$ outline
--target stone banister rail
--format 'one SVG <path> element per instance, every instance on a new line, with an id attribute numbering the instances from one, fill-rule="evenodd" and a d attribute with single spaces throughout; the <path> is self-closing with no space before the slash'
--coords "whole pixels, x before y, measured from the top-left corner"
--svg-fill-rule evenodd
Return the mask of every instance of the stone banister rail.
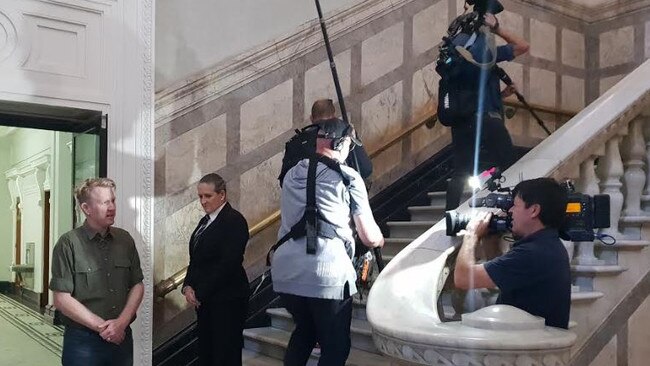
<path id="1" fill-rule="evenodd" d="M 463 316 L 463 321 L 442 322 L 437 306 L 442 287 L 449 273 L 446 263 L 461 239 L 446 237 L 444 220 L 437 223 L 395 256 L 373 283 L 367 302 L 367 317 L 373 329 L 373 338 L 379 350 L 400 364 L 481 365 L 565 365 L 570 362 L 571 348 L 577 337 L 572 332 L 554 328 L 532 326 L 535 321 L 516 309 L 503 309 L 499 306 L 491 306 Z M 646 186 L 646 174 L 643 169 L 650 159 L 650 118 L 647 118 L 650 104 L 650 60 L 639 67 L 543 141 L 505 172 L 505 186 L 513 186 L 522 179 L 550 176 L 560 179 L 568 178 L 577 179 L 578 189 L 589 194 L 605 193 L 610 195 L 612 228 L 602 230 L 626 243 L 630 238 L 619 231 L 619 222 L 637 222 L 650 221 L 641 209 L 644 199 L 650 202 L 650 185 Z M 575 243 L 578 255 L 573 260 L 574 266 L 584 264 L 600 264 L 594 255 L 594 243 Z M 469 208 L 466 202 L 458 208 L 460 212 L 468 212 Z M 616 264 L 616 258 L 606 260 L 611 267 Z M 530 326 L 516 327 L 522 321 Z M 597 168 L 594 163 L 599 156 Z"/>

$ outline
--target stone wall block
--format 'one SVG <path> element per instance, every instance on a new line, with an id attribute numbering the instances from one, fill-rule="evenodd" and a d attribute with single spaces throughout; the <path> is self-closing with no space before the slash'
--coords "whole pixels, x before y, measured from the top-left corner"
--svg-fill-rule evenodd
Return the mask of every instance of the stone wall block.
<path id="1" fill-rule="evenodd" d="M 329 98 L 336 100 L 336 93 L 328 59 L 319 64 L 311 68 L 305 72 L 305 92 L 304 109 L 305 113 L 304 118 L 308 120 L 311 110 L 311 106 L 316 99 Z M 338 54 L 334 58 L 339 79 L 344 97 L 350 96 L 350 76 L 351 54 L 351 50 L 347 50 Z"/>
<path id="2" fill-rule="evenodd" d="M 603 78 L 600 81 L 599 87 L 600 91 L 600 95 L 604 94 L 604 93 L 625 77 L 625 75 L 617 75 L 609 77 Z"/>
<path id="3" fill-rule="evenodd" d="M 402 107 L 403 109 L 402 100 L 402 82 L 400 81 L 377 95 L 366 102 L 362 104 L 362 115 L 364 131 L 363 139 L 369 151 L 373 151 L 381 146 L 402 130 Z"/>
<path id="4" fill-rule="evenodd" d="M 240 147 L 240 153 L 245 154 L 250 152 L 290 129 L 292 126 L 292 80 L 288 80 L 259 95 L 241 105 L 241 117 L 240 134 L 241 138 Z"/>
<path id="5" fill-rule="evenodd" d="M 584 35 L 567 29 L 562 29 L 562 61 L 565 65 L 572 66 L 577 68 L 584 69 L 585 65 L 585 42 Z"/>
<path id="6" fill-rule="evenodd" d="M 238 209 L 248 221 L 249 227 L 251 227 L 279 208 L 280 196 L 280 189 L 279 182 L 277 178 L 280 171 L 282 159 L 284 152 L 281 152 L 268 159 L 257 166 L 245 172 L 241 176 L 241 186 L 240 207 Z"/>
<path id="7" fill-rule="evenodd" d="M 432 48 L 441 42 L 441 37 L 446 34 L 448 23 L 448 1 L 444 0 L 440 1 L 414 15 L 413 20 L 413 54 L 418 55 Z"/>
<path id="8" fill-rule="evenodd" d="M 379 32 L 373 36 L 367 39 L 362 42 L 362 59 L 361 82 L 365 85 L 375 80 L 393 70 L 401 65 L 403 61 L 403 41 L 404 23 L 400 22 L 392 26 Z"/>
<path id="9" fill-rule="evenodd" d="M 556 61 L 556 39 L 555 35 L 556 31 L 556 26 L 535 19 L 531 19 L 530 24 L 530 31 L 531 35 L 530 44 L 530 53 L 532 56 L 541 58 L 552 61 Z"/>
<path id="10" fill-rule="evenodd" d="M 226 115 L 223 114 L 191 130 L 168 142 L 166 146 L 165 179 L 165 188 L 167 193 L 175 193 L 196 182 L 204 175 L 222 168 L 226 163 Z"/>
<path id="11" fill-rule="evenodd" d="M 562 92 L 561 108 L 567 110 L 578 112 L 584 108 L 585 92 L 585 83 L 583 79 L 573 77 L 564 75 L 562 77 L 561 94 Z"/>
<path id="12" fill-rule="evenodd" d="M 530 67 L 530 90 L 529 103 L 538 104 L 551 107 L 555 107 L 556 83 L 556 76 L 555 72 L 550 71 L 533 67 Z"/>
<path id="13" fill-rule="evenodd" d="M 418 122 L 423 110 L 426 110 L 428 104 L 430 109 L 437 104 L 438 84 L 440 77 L 435 70 L 435 62 L 427 65 L 413 74 L 412 83 L 412 93 L 411 114 L 415 119 L 414 123 Z"/>
<path id="14" fill-rule="evenodd" d="M 634 30 L 633 26 L 629 26 L 601 33 L 599 38 L 600 42 L 600 67 L 603 68 L 627 63 L 634 60 Z"/>

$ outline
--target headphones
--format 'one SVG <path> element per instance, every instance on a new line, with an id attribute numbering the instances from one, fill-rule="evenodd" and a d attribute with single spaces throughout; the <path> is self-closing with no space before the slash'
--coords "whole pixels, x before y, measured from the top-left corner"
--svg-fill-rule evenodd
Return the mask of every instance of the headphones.
<path id="1" fill-rule="evenodd" d="M 345 130 L 342 137 L 332 139 L 331 146 L 332 149 L 339 152 L 343 150 L 344 148 L 344 143 L 345 139 L 351 134 L 350 128 L 351 130 L 351 125 L 348 125 L 348 126 Z"/>

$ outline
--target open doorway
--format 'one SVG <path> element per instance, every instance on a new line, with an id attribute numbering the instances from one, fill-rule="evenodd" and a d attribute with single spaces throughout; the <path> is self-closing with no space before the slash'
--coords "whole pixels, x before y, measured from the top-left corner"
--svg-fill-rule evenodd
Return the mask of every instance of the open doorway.
<path id="1" fill-rule="evenodd" d="M 79 220 L 76 216 L 73 193 L 75 184 L 88 178 L 106 175 L 106 131 L 107 119 L 100 112 L 21 103 L 0 101 L 0 173 L 5 179 L 0 180 L 0 291 L 38 312 L 53 316 L 49 288 L 51 251 L 59 236 L 75 227 Z"/>

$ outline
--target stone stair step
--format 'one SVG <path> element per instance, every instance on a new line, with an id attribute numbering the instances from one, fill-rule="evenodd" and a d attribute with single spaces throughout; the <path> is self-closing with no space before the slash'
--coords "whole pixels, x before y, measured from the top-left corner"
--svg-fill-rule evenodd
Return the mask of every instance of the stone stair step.
<path id="1" fill-rule="evenodd" d="M 381 248 L 382 257 L 389 255 L 395 255 L 398 253 L 414 240 L 413 239 L 407 238 L 394 238 L 390 237 L 385 239 L 385 243 L 382 249 Z"/>
<path id="2" fill-rule="evenodd" d="M 281 360 L 273 358 L 267 356 L 247 349 L 242 349 L 242 366 L 281 366 L 284 364 Z"/>
<path id="3" fill-rule="evenodd" d="M 571 265 L 572 273 L 580 275 L 616 275 L 621 273 L 626 270 L 625 268 L 617 265 Z"/>
<path id="4" fill-rule="evenodd" d="M 638 216 L 623 216 L 619 219 L 619 223 L 623 224 L 624 225 L 639 225 L 646 224 L 650 223 L 650 216 L 640 215 Z"/>
<path id="5" fill-rule="evenodd" d="M 366 319 L 358 319 L 353 317 L 351 325 L 351 331 L 352 347 L 358 349 L 374 353 L 380 353 L 375 347 L 372 337 L 372 331 L 370 325 Z M 284 308 L 274 308 L 266 310 L 267 314 L 271 317 L 272 327 L 290 332 L 293 331 L 295 325 L 289 312 Z"/>
<path id="6" fill-rule="evenodd" d="M 445 204 L 437 204 L 439 205 L 421 206 L 412 206 L 408 208 L 412 221 L 438 221 L 444 217 L 445 209 Z"/>
<path id="7" fill-rule="evenodd" d="M 446 192 L 444 191 L 440 191 L 436 192 L 428 192 L 427 195 L 431 203 L 431 205 L 443 205 L 443 208 L 446 203 Z"/>
<path id="8" fill-rule="evenodd" d="M 418 237 L 435 224 L 437 222 L 431 221 L 390 221 L 386 223 L 388 225 L 390 232 L 390 237 L 395 238 L 406 238 L 415 239 Z"/>
<path id="9" fill-rule="evenodd" d="M 583 302 L 589 302 L 594 301 L 604 296 L 604 293 L 596 291 L 580 291 L 578 292 L 572 292 L 571 295 L 571 301 L 572 303 Z"/>
<path id="10" fill-rule="evenodd" d="M 283 359 L 290 337 L 290 333 L 284 330 L 268 327 L 262 328 L 252 328 L 244 330 L 244 346 L 247 350 L 265 355 L 279 360 Z M 390 360 L 378 354 L 368 352 L 352 347 L 346 364 L 352 366 L 391 366 Z M 314 366 L 317 364 L 318 356 L 313 352 L 307 365 Z"/>
<path id="11" fill-rule="evenodd" d="M 618 239 L 614 245 L 606 245 L 599 241 L 595 241 L 595 246 L 603 250 L 640 250 L 650 245 L 650 241 L 646 240 L 640 240 Z"/>

